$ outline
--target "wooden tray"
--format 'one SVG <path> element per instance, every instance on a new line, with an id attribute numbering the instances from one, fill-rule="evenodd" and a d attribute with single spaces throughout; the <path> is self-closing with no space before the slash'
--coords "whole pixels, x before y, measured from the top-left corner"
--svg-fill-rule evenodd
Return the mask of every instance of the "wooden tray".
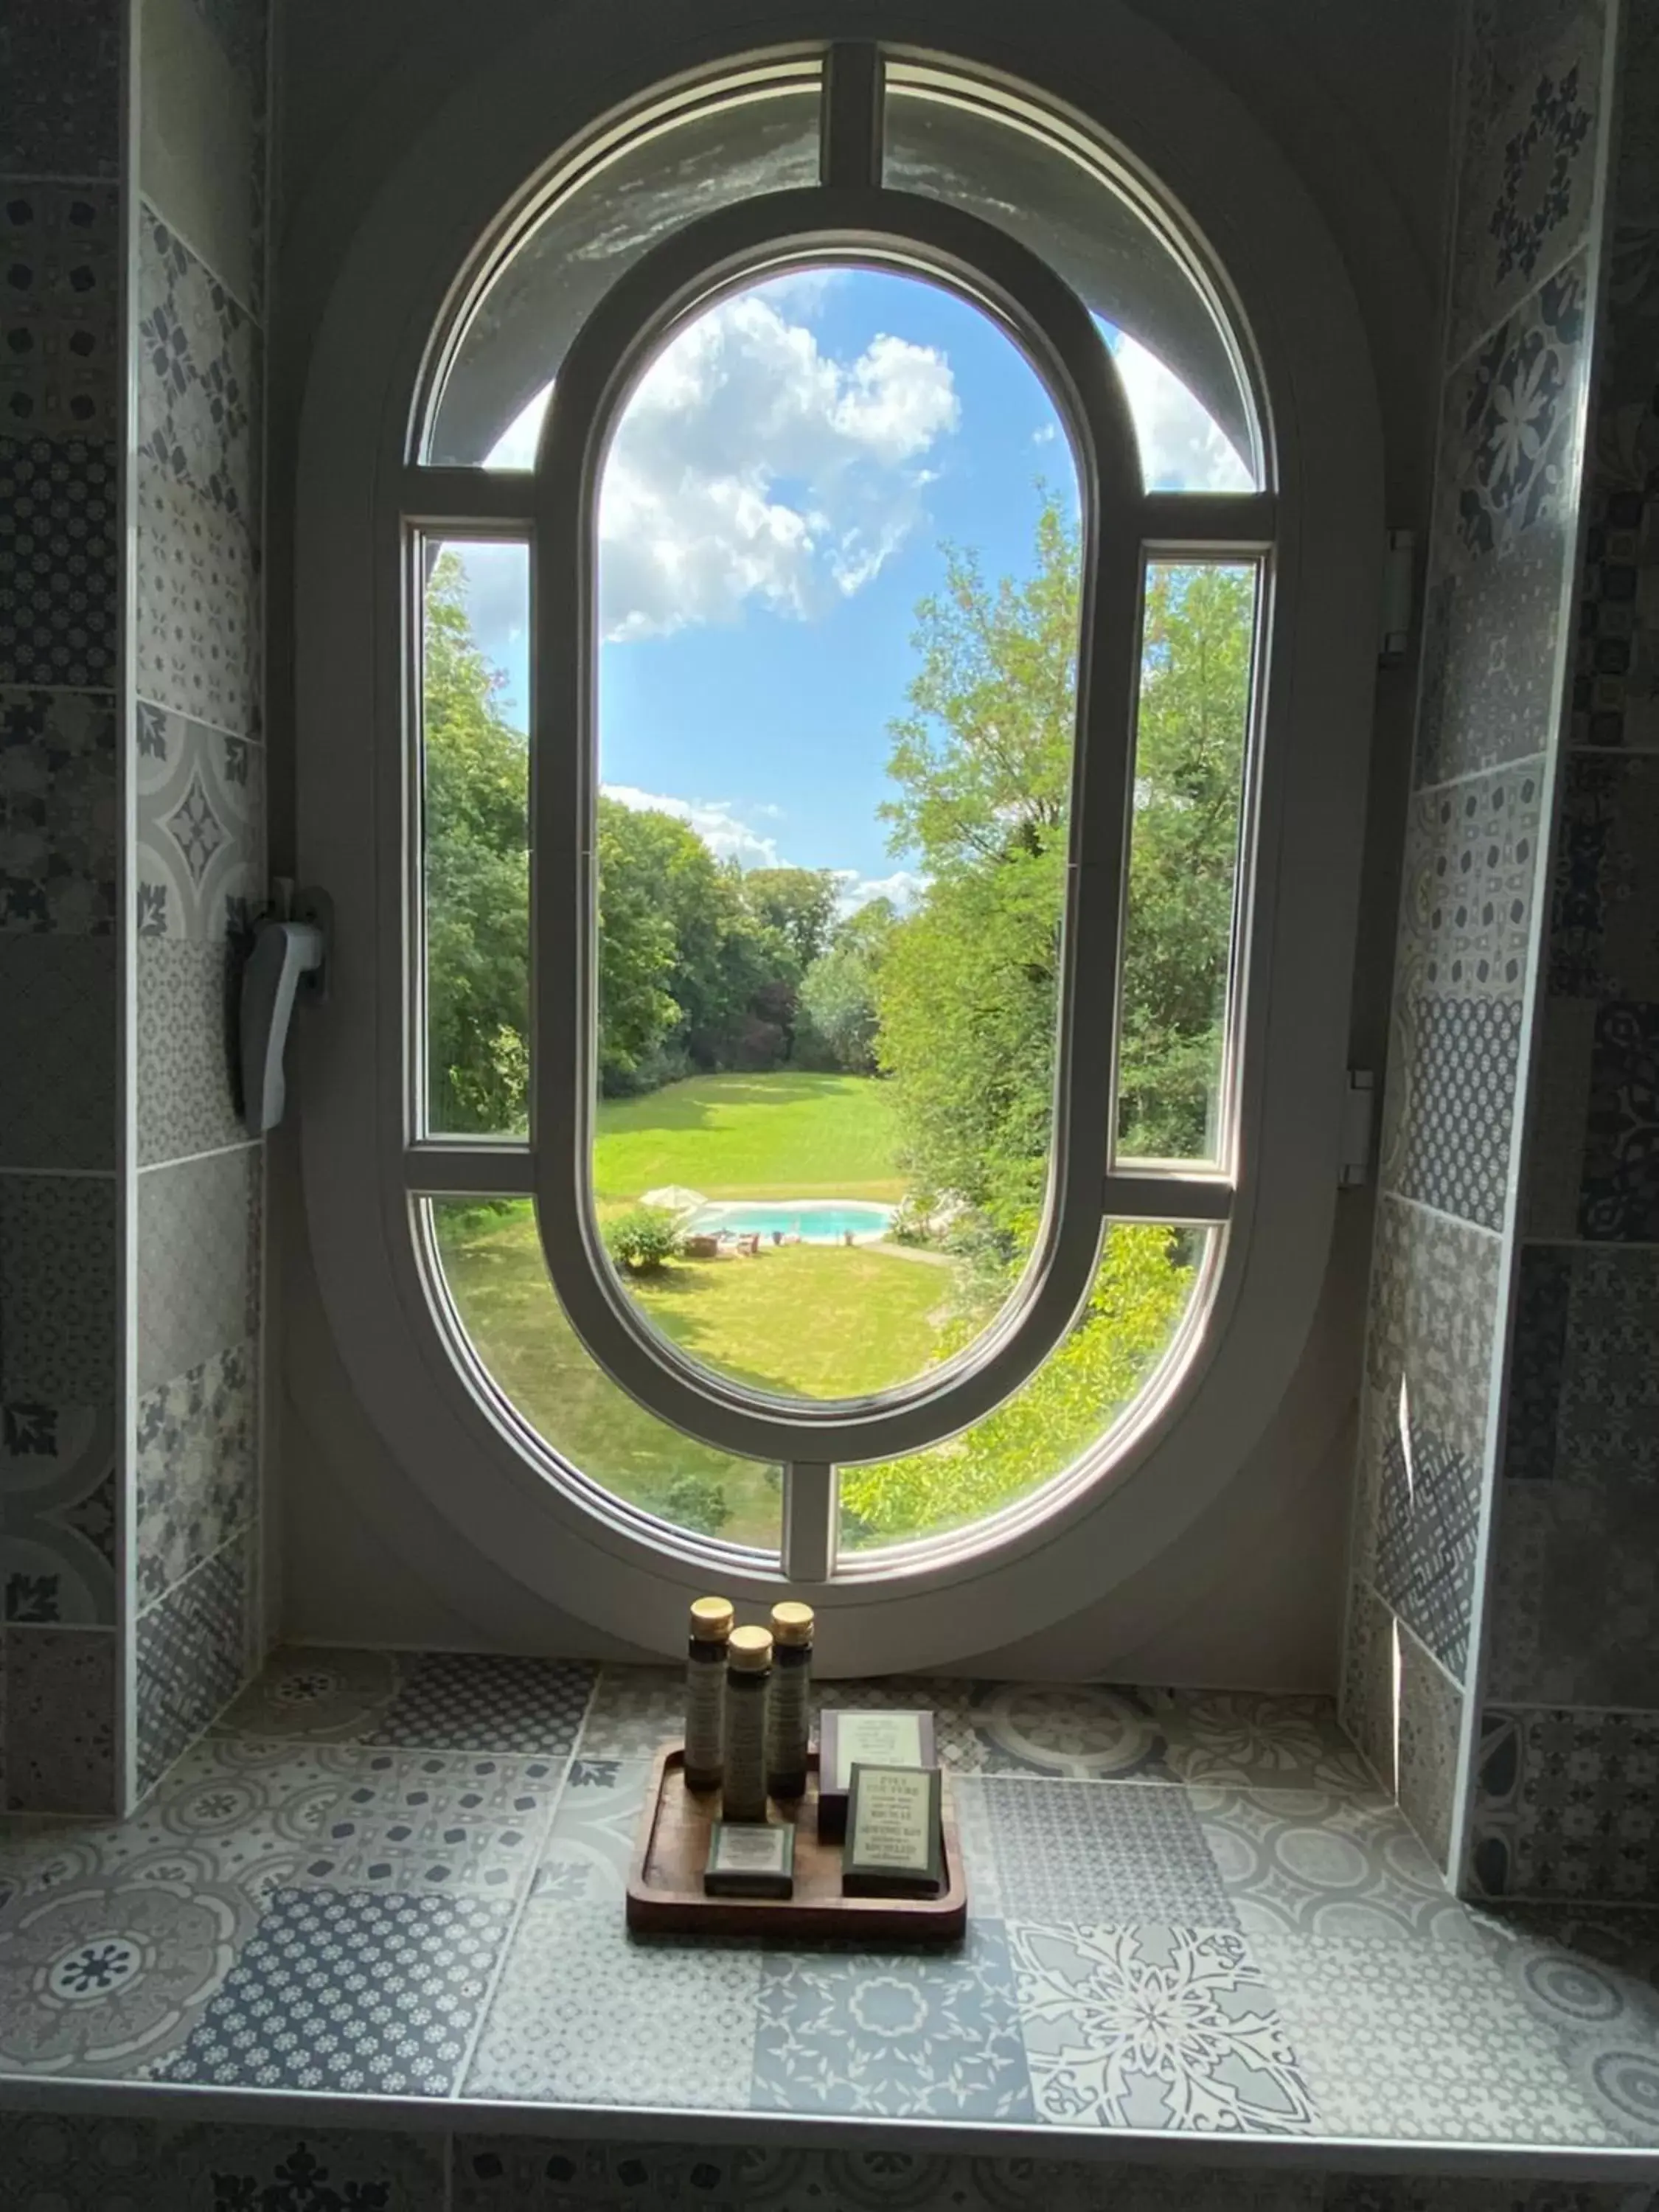
<path id="1" fill-rule="evenodd" d="M 792 1899 L 709 1897 L 702 1889 L 710 1824 L 720 1816 L 720 1792 L 692 1793 L 684 1784 L 684 1749 L 675 1745 L 659 1752 L 636 1840 L 627 1892 L 627 1924 L 638 1933 L 698 1933 L 776 1939 L 836 1937 L 897 1948 L 947 1944 L 961 1938 L 967 1921 L 967 1886 L 947 1775 L 941 1793 L 945 1889 L 935 1899 L 846 1897 L 841 1893 L 842 1844 L 817 1836 L 817 1753 L 810 1753 L 807 1792 L 799 1802 L 772 1801 L 769 1812 L 775 1820 L 791 1820 L 795 1828 L 794 1893 Z"/>

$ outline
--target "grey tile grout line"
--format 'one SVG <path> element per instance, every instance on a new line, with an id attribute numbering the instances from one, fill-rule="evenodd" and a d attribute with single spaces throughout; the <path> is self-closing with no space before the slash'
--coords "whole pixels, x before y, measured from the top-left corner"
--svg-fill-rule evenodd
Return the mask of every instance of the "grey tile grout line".
<path id="1" fill-rule="evenodd" d="M 263 338 L 266 335 L 263 319 L 218 270 L 185 231 L 141 189 L 137 195 L 140 209 L 168 231 L 169 234 L 183 246 L 215 285 L 218 285 Z"/>
<path id="2" fill-rule="evenodd" d="M 178 1168 L 240 1152 L 249 1152 L 260 1150 L 264 1142 L 262 1138 L 244 1136 L 234 1141 L 191 1154 L 141 1164 L 136 1170 L 136 1175 L 141 1176 Z M 189 942 L 182 937 L 173 941 L 178 943 Z"/>
<path id="3" fill-rule="evenodd" d="M 33 682 L 12 682 L 0 684 L 0 694 L 9 692 L 37 693 L 56 697 L 80 697 L 108 701 L 112 707 L 121 695 L 120 687 L 111 685 L 58 685 Z"/>
<path id="4" fill-rule="evenodd" d="M 1378 1200 L 1409 1206 L 1463 1231 L 1490 1238 L 1501 1245 L 1503 1232 L 1463 1216 L 1454 1213 L 1397 1190 L 1379 1187 L 1376 1193 Z"/>
<path id="5" fill-rule="evenodd" d="M 119 1169 L 51 1168 L 16 1166 L 0 1166 L 0 1177 L 40 1179 L 69 1179 L 116 1182 L 121 1179 Z M 106 938 L 103 939 L 87 939 L 84 942 L 111 941 Z"/>
<path id="6" fill-rule="evenodd" d="M 1503 760 L 1465 769 L 1453 776 L 1439 779 L 1432 783 L 1414 786 L 1408 795 L 1408 805 L 1424 799 L 1431 799 L 1439 793 L 1454 791 L 1482 779 L 1501 775 L 1520 774 L 1534 769 L 1540 771 L 1547 755 L 1542 751 L 1534 750 L 1508 760 Z"/>
<path id="7" fill-rule="evenodd" d="M 174 707 L 141 692 L 135 691 L 134 697 L 137 703 L 227 738 L 234 743 L 252 746 L 263 754 L 265 748 L 265 738 L 236 732 L 190 711 Z"/>
<path id="8" fill-rule="evenodd" d="M 504 1936 L 498 1957 L 459 2065 L 448 2101 L 464 2105 L 465 2084 L 533 1893 L 543 1854 L 568 1786 L 571 1771 L 580 1753 L 583 1736 L 597 1698 L 603 1673 L 603 1662 L 596 1662 L 585 1705 L 563 1764 L 563 1771 L 538 1836 L 536 1850 L 524 1887 Z"/>
<path id="9" fill-rule="evenodd" d="M 158 1595 L 149 1600 L 137 1608 L 134 1615 L 135 1626 L 174 1597 L 209 1566 L 217 1561 L 230 1547 L 243 1538 L 257 1524 L 257 1510 L 247 1516 L 216 1546 Z M 234 1695 L 239 1695 L 246 1684 L 243 1682 Z"/>
<path id="10" fill-rule="evenodd" d="M 118 173 L 107 176 L 74 173 L 13 172 L 9 170 L 0 170 L 0 187 L 9 191 L 16 189 L 28 189 L 38 185 L 71 186 L 82 189 L 105 189 L 118 194 L 124 180 Z"/>

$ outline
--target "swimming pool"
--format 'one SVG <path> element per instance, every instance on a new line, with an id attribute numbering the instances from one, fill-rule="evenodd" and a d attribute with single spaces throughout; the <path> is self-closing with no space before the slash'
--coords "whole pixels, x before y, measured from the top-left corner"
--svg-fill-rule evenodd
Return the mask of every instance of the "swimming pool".
<path id="1" fill-rule="evenodd" d="M 850 1234 L 861 1240 L 884 1236 L 895 1209 L 881 1204 L 830 1200 L 817 1201 L 748 1202 L 709 1203 L 699 1208 L 678 1225 L 684 1233 L 696 1235 L 728 1231 L 736 1235 L 760 1234 L 764 1239 L 778 1234 L 799 1237 L 803 1241 L 837 1243 Z"/>

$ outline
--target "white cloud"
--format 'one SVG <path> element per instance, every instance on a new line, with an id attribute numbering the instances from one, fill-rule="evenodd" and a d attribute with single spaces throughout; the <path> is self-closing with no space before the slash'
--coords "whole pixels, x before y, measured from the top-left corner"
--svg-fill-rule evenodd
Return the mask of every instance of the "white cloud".
<path id="1" fill-rule="evenodd" d="M 744 868 L 780 866 L 776 840 L 756 830 L 744 815 L 775 819 L 781 811 L 770 804 L 740 809 L 724 800 L 688 800 L 665 794 L 653 793 L 633 786 L 603 784 L 604 794 L 631 810 L 667 812 L 691 827 L 720 860 L 736 859 Z"/>
<path id="2" fill-rule="evenodd" d="M 1034 446 L 1042 447 L 1054 442 L 1058 436 L 1058 427 L 1052 422 L 1042 425 L 1031 434 L 1031 442 Z"/>
<path id="3" fill-rule="evenodd" d="M 625 408 L 606 462 L 600 507 L 600 622 L 607 640 L 665 635 L 694 623 L 733 622 L 750 602 L 802 620 L 868 585 L 914 526 L 930 472 L 920 464 L 939 439 L 957 429 L 960 411 L 950 363 L 939 351 L 882 333 L 850 362 L 826 355 L 811 328 L 785 314 L 797 278 L 726 301 L 686 328 L 650 366 Z M 545 392 L 526 406 L 489 456 L 493 466 L 532 465 Z"/>
<path id="4" fill-rule="evenodd" d="M 1151 489 L 1243 492 L 1252 488 L 1250 476 L 1230 441 L 1194 394 L 1162 362 L 1126 333 L 1118 333 L 1113 350 L 1135 428 L 1145 480 Z"/>
<path id="5" fill-rule="evenodd" d="M 879 897 L 887 897 L 902 914 L 915 902 L 927 889 L 930 879 L 924 874 L 908 869 L 897 869 L 886 877 L 873 878 L 860 874 L 856 870 L 835 870 L 838 881 L 837 911 L 843 919 Z"/>

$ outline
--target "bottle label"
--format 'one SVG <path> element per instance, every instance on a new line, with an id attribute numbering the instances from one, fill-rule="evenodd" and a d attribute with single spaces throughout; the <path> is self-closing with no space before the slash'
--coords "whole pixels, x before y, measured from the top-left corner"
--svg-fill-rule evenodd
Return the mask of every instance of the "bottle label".
<path id="1" fill-rule="evenodd" d="M 723 1661 L 709 1662 L 689 1661 L 686 1672 L 684 1759 L 686 1768 L 692 1773 L 703 1776 L 718 1774 L 721 1767 L 725 1666 Z"/>
<path id="2" fill-rule="evenodd" d="M 805 1769 L 808 1742 L 810 1667 L 805 1666 L 774 1666 L 767 1720 L 767 1775 L 791 1779 L 803 1775 Z"/>
<path id="3" fill-rule="evenodd" d="M 765 1752 L 765 1691 L 757 1686 L 730 1688 L 726 1701 L 726 1723 L 723 1811 L 732 1818 L 757 1818 L 764 1815 L 766 1797 Z"/>

